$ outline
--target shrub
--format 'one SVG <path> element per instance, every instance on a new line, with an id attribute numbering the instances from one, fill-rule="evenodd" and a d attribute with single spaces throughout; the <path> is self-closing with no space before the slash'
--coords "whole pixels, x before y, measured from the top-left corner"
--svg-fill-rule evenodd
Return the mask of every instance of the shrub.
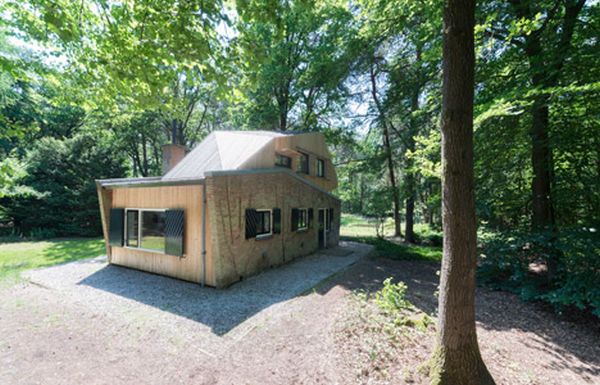
<path id="1" fill-rule="evenodd" d="M 437 230 L 426 224 L 415 224 L 415 236 L 417 243 L 422 244 L 428 246 L 432 246 L 441 247 L 443 244 L 443 234 L 441 230 Z"/>
<path id="2" fill-rule="evenodd" d="M 508 234 L 504 233 L 487 233 L 482 236 L 482 253 L 478 270 L 478 276 L 481 282 L 498 289 L 516 292 L 523 300 L 540 300 L 551 304 L 557 312 L 564 312 L 573 308 L 588 312 L 600 317 L 600 237 L 594 229 L 586 228 L 563 230 L 559 234 L 549 232 Z M 548 270 L 549 263 L 554 267 Z"/>
<path id="3" fill-rule="evenodd" d="M 407 287 L 404 282 L 399 282 L 395 285 L 392 281 L 391 277 L 384 280 L 382 289 L 375 294 L 375 303 L 383 310 L 390 313 L 396 313 L 406 309 L 412 308 L 411 304 L 405 297 Z"/>
<path id="4" fill-rule="evenodd" d="M 101 233 L 101 228 L 95 179 L 125 176 L 126 169 L 123 156 L 115 153 L 108 139 L 101 134 L 81 133 L 70 139 L 60 140 L 52 138 L 42 138 L 28 151 L 25 172 L 16 183 L 27 188 L 25 192 L 19 190 L 0 198 L 0 205 L 5 210 L 5 215 L 13 223 L 17 232 L 27 236 L 39 237 L 44 236 L 96 236 Z"/>

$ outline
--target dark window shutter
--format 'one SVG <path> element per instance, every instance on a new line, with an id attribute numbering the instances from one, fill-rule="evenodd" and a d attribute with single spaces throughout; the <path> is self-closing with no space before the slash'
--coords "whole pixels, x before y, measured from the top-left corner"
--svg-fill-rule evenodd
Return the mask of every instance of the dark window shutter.
<path id="1" fill-rule="evenodd" d="M 291 215 L 291 230 L 293 231 L 297 231 L 298 227 L 298 222 L 299 212 L 297 208 L 292 208 Z"/>
<path id="2" fill-rule="evenodd" d="M 281 233 L 281 210 L 278 208 L 273 208 L 273 234 L 277 234 Z"/>
<path id="3" fill-rule="evenodd" d="M 184 252 L 184 210 L 167 210 L 165 217 L 165 253 L 171 255 L 178 256 L 182 256 Z"/>
<path id="4" fill-rule="evenodd" d="M 109 244 L 112 246 L 123 246 L 124 234 L 124 208 L 112 208 L 110 211 L 109 236 Z"/>
<path id="5" fill-rule="evenodd" d="M 258 215 L 255 209 L 245 209 L 245 238 L 247 239 L 254 238 L 256 235 L 257 229 Z"/>
<path id="6" fill-rule="evenodd" d="M 313 208 L 309 208 L 308 211 L 307 226 L 310 227 L 312 226 L 313 218 Z"/>

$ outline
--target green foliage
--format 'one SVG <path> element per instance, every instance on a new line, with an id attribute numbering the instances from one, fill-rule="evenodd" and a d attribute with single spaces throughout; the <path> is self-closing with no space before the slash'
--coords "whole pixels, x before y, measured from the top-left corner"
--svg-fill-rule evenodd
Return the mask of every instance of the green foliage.
<path id="1" fill-rule="evenodd" d="M 0 238 L 0 285 L 5 285 L 15 282 L 18 278 L 20 272 L 28 269 L 44 267 L 77 260 L 99 256 L 104 253 L 104 242 L 100 239 L 55 239 L 44 241 L 6 242 L 6 238 Z"/>
<path id="2" fill-rule="evenodd" d="M 591 312 L 600 318 L 600 238 L 596 228 L 580 228 L 565 230 L 557 234 L 549 233 L 523 233 L 511 234 L 491 232 L 481 234 L 482 254 L 478 270 L 478 275 L 481 282 L 492 287 L 517 293 L 525 300 L 539 300 L 547 302 L 560 312 L 565 312 L 572 308 Z"/>
<path id="3" fill-rule="evenodd" d="M 309 2 L 297 1 L 268 3 L 269 12 L 265 12 L 265 4 L 259 1 L 238 1 L 240 19 L 237 25 L 239 36 L 235 39 L 233 48 L 239 54 L 240 62 L 239 87 L 235 89 L 235 100 L 241 104 L 241 113 L 238 119 L 241 127 L 258 127 L 270 129 L 324 130 L 323 118 L 339 111 L 339 103 L 344 102 L 348 92 L 342 83 L 348 75 L 353 58 L 351 50 L 356 32 L 354 18 L 349 10 L 334 1 Z"/>
<path id="4" fill-rule="evenodd" d="M 26 236 L 35 231 L 51 231 L 53 236 L 76 235 L 96 236 L 101 233 L 97 193 L 94 179 L 123 177 L 126 171 L 123 157 L 114 153 L 109 136 L 90 133 L 81 133 L 70 139 L 62 140 L 47 137 L 37 142 L 28 153 L 26 159 L 26 175 L 19 179 L 19 184 L 27 186 L 36 192 L 35 194 L 9 194 L 0 201 L 8 216 L 14 221 L 14 225 Z"/>
<path id="5" fill-rule="evenodd" d="M 384 280 L 382 289 L 375 293 L 375 303 L 383 310 L 390 313 L 394 313 L 413 308 L 412 304 L 405 298 L 407 287 L 404 282 L 399 282 L 395 284 L 391 281 L 394 280 L 390 277 Z"/>

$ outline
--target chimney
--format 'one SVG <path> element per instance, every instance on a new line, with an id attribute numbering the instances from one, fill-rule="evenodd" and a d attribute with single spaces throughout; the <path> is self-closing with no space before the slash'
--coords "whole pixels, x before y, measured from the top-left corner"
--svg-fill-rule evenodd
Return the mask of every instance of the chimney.
<path id="1" fill-rule="evenodd" d="M 170 171 L 173 168 L 185 157 L 186 153 L 186 147 L 182 145 L 174 144 L 167 144 L 162 146 L 163 162 L 162 169 L 163 167 L 163 175 Z"/>

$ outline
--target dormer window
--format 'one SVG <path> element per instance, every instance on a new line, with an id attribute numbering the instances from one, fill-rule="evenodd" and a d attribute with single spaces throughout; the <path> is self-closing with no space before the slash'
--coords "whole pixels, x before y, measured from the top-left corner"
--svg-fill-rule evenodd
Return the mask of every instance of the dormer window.
<path id="1" fill-rule="evenodd" d="M 276 152 L 276 156 L 275 165 L 281 167 L 291 168 L 292 160 L 290 157 L 277 153 Z"/>
<path id="2" fill-rule="evenodd" d="M 309 174 L 309 155 L 305 153 L 300 152 L 300 153 L 298 161 L 298 172 L 304 173 L 305 174 Z"/>
<path id="3" fill-rule="evenodd" d="M 325 177 L 325 161 L 322 159 L 317 159 L 317 176 L 320 177 Z"/>

